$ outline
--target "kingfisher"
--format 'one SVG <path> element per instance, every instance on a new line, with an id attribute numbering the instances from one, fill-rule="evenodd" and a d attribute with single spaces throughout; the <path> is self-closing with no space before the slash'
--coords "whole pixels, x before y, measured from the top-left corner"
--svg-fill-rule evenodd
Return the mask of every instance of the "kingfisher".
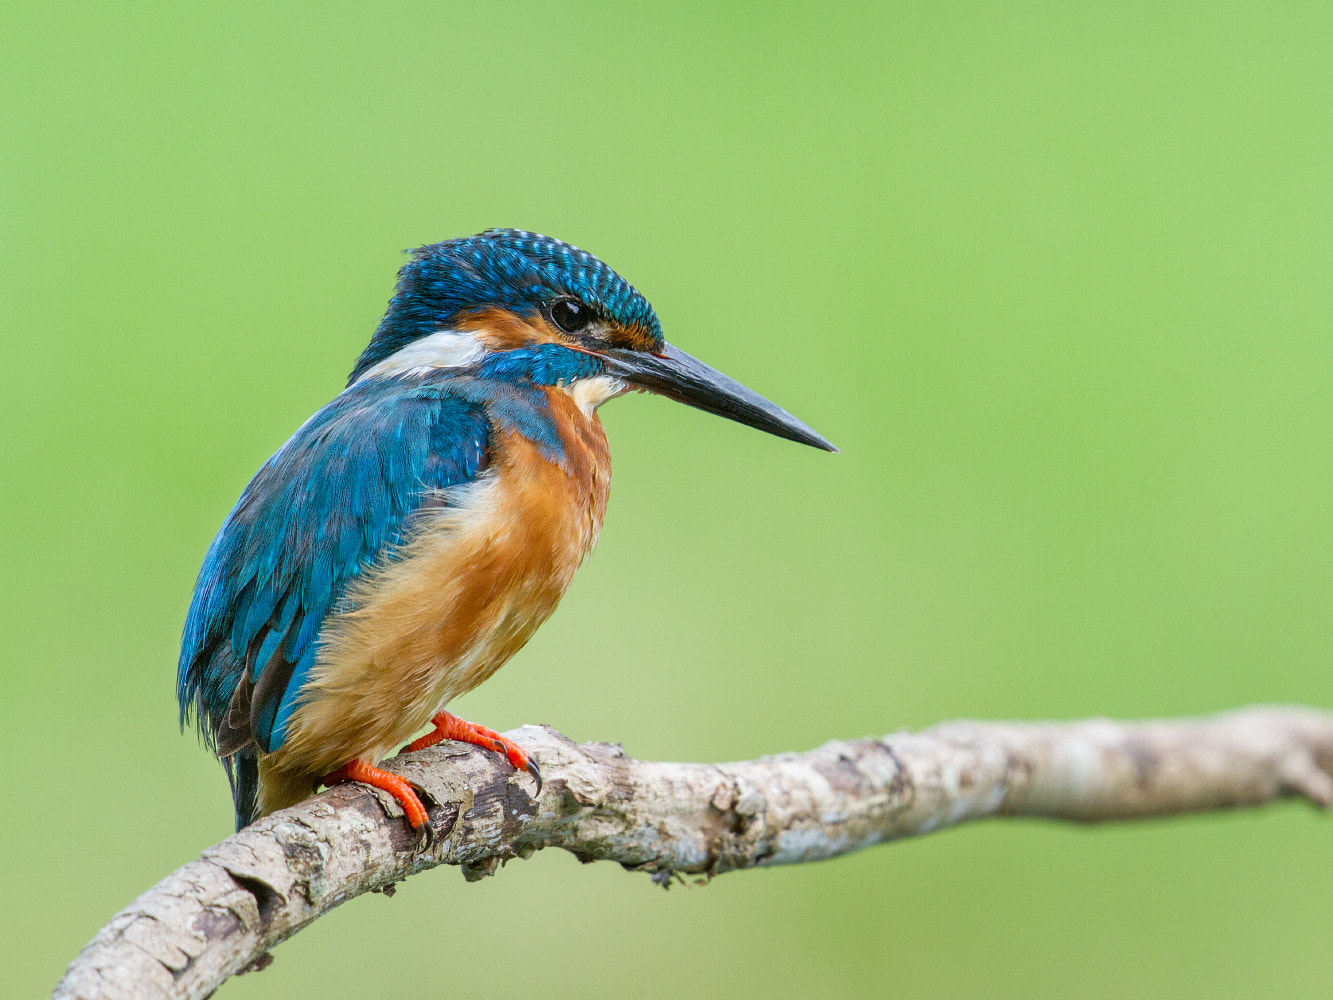
<path id="1" fill-rule="evenodd" d="M 629 391 L 648 391 L 791 440 L 834 452 L 833 445 L 790 413 L 665 341 L 654 309 L 631 284 L 593 255 L 554 238 L 507 228 L 428 245 L 411 252 L 384 315 L 340 394 L 307 420 L 251 479 L 206 552 L 184 626 L 177 685 L 183 729 L 192 715 L 205 743 L 222 761 L 231 786 L 237 830 L 338 781 L 362 781 L 394 796 L 414 830 L 429 835 L 428 815 L 415 786 L 377 763 L 421 730 L 402 750 L 415 751 L 449 738 L 499 752 L 542 787 L 537 764 L 513 740 L 447 712 L 449 702 L 483 682 L 516 653 L 554 610 L 599 534 L 608 498 L 611 458 L 597 407 Z"/>

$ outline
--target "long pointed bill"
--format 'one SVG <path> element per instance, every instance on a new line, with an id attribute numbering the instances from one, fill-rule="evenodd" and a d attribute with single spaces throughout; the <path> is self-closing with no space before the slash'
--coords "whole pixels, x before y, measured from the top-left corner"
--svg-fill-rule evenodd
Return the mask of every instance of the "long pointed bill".
<path id="1" fill-rule="evenodd" d="M 789 413 L 743 385 L 669 344 L 665 344 L 659 354 L 612 348 L 601 353 L 608 363 L 608 373 L 631 385 L 793 441 L 834 452 L 839 450 L 810 427 Z"/>

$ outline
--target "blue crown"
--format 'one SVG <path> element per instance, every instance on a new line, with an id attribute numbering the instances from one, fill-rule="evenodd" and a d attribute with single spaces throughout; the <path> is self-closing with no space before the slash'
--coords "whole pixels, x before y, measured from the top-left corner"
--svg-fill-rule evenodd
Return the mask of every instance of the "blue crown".
<path id="1" fill-rule="evenodd" d="M 412 259 L 400 270 L 395 292 L 370 344 L 360 357 L 349 381 L 416 339 L 447 327 L 456 317 L 490 307 L 504 308 L 522 315 L 539 311 L 555 297 L 573 296 L 613 323 L 636 330 L 658 344 L 662 341 L 661 325 L 651 305 L 633 286 L 602 261 L 583 250 L 553 238 L 521 230 L 495 229 L 473 236 L 427 245 L 412 251 Z"/>

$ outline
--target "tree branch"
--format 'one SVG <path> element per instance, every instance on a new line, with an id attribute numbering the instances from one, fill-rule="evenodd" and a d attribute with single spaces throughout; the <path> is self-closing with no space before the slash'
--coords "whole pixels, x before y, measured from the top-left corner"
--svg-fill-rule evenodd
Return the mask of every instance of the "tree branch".
<path id="1" fill-rule="evenodd" d="M 916 734 L 827 744 L 813 751 L 721 765 L 640 762 L 610 743 L 575 744 L 550 728 L 526 726 L 509 734 L 539 761 L 547 786 L 535 803 L 531 778 L 516 775 L 501 756 L 451 743 L 397 759 L 391 765 L 429 795 L 433 842 L 420 851 L 395 801 L 361 785 L 342 785 L 261 821 L 218 844 L 150 889 L 112 919 L 82 951 L 54 991 L 57 998 L 205 998 L 231 975 L 267 965 L 269 950 L 335 906 L 367 891 L 386 891 L 411 874 L 443 864 L 460 865 L 468 881 L 493 873 L 500 862 L 555 845 L 585 860 L 614 860 L 665 885 L 683 872 L 710 876 L 737 869 L 823 859 L 987 816 L 1036 816 L 1077 821 L 1128 819 L 1265 803 L 1294 795 L 1327 807 L 1333 800 L 1333 714 L 1302 708 L 1256 707 L 1206 718 L 1125 724 L 1101 719 L 1070 723 L 947 723 Z"/>

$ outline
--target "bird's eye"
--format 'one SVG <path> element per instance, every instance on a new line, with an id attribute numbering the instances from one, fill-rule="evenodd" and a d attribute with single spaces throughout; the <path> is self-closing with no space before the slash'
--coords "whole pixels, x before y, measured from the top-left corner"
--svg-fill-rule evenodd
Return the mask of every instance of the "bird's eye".
<path id="1" fill-rule="evenodd" d="M 586 327 L 593 319 L 592 310 L 575 299 L 566 298 L 555 301 L 550 308 L 550 315 L 552 320 L 563 332 L 574 333 Z"/>

